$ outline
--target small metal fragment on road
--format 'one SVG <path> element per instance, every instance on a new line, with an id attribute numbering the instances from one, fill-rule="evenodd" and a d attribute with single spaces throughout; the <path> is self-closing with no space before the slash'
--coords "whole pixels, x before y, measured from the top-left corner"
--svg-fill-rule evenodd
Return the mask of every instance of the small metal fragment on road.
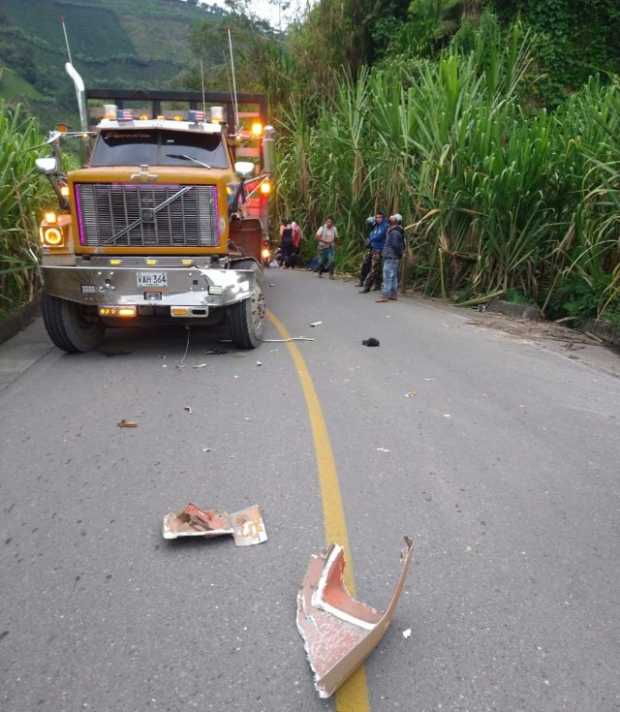
<path id="1" fill-rule="evenodd" d="M 315 338 L 309 337 L 305 337 L 301 336 L 299 337 L 292 337 L 284 339 L 262 339 L 262 343 L 285 343 L 297 341 L 315 341 Z"/>
<path id="2" fill-rule="evenodd" d="M 259 367 L 263 365 L 261 361 L 256 361 L 256 366 Z"/>
<path id="3" fill-rule="evenodd" d="M 267 541 L 267 535 L 260 507 L 255 505 L 235 513 L 231 514 L 214 510 L 202 510 L 190 502 L 182 511 L 169 513 L 163 518 L 162 533 L 164 539 L 170 540 L 182 537 L 198 536 L 209 538 L 227 535 L 232 535 L 237 546 L 248 546 L 262 543 Z"/>
<path id="4" fill-rule="evenodd" d="M 404 394 L 404 397 L 410 399 L 416 397 L 417 394 L 415 390 L 412 390 Z"/>
<path id="5" fill-rule="evenodd" d="M 309 662 L 314 674 L 315 687 L 321 698 L 329 698 L 364 661 L 380 641 L 390 624 L 410 567 L 413 545 L 413 540 L 404 536 L 404 546 L 401 552 L 401 569 L 399 578 L 386 611 L 382 613 L 351 597 L 343 581 L 343 573 L 345 564 L 343 548 L 336 544 L 311 557 L 305 577 L 297 597 L 297 627 L 304 641 L 304 645 Z"/>
<path id="6" fill-rule="evenodd" d="M 117 426 L 121 428 L 136 428 L 138 427 L 138 423 L 134 421 L 126 419 L 123 419 L 117 423 Z"/>
<path id="7" fill-rule="evenodd" d="M 200 363 L 192 366 L 192 368 L 196 369 L 200 369 L 206 367 L 207 365 L 207 363 Z"/>
<path id="8" fill-rule="evenodd" d="M 373 337 L 368 338 L 362 341 L 362 344 L 368 347 L 377 347 L 381 346 L 379 340 Z"/>
<path id="9" fill-rule="evenodd" d="M 387 453 L 391 452 L 390 449 L 389 449 L 382 447 L 378 447 L 376 448 L 377 452 Z"/>
<path id="10" fill-rule="evenodd" d="M 202 447 L 202 452 L 205 453 L 211 452 L 211 448 L 207 447 L 203 448 Z"/>
<path id="11" fill-rule="evenodd" d="M 412 632 L 411 628 L 410 628 L 403 630 L 402 633 L 403 638 L 407 639 L 411 637 Z"/>
<path id="12" fill-rule="evenodd" d="M 309 326 L 315 328 L 313 327 L 317 327 L 323 324 L 323 322 L 321 321 L 317 321 L 309 323 Z"/>
<path id="13" fill-rule="evenodd" d="M 448 419 L 452 417 L 451 414 L 447 413 L 445 413 L 444 412 L 443 417 Z"/>
<path id="14" fill-rule="evenodd" d="M 184 410 L 190 414 L 193 412 L 191 406 L 186 406 L 185 405 Z"/>

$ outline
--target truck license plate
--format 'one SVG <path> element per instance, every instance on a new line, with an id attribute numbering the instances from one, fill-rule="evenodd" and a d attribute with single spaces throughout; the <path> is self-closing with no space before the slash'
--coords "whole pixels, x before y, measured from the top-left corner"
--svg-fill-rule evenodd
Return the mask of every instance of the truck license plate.
<path id="1" fill-rule="evenodd" d="M 147 271 L 149 272 L 137 272 L 137 286 L 141 288 L 155 288 L 166 287 L 168 286 L 167 277 L 167 273 L 165 272 Z"/>

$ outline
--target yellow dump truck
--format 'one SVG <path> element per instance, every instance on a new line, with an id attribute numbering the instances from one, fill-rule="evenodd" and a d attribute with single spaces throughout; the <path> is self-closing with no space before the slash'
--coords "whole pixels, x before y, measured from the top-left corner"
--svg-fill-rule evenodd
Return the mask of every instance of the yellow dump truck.
<path id="1" fill-rule="evenodd" d="M 244 349 L 255 348 L 261 340 L 265 310 L 265 280 L 261 263 L 270 260 L 267 223 L 272 164 L 273 130 L 267 125 L 262 97 L 166 92 L 87 91 L 72 64 L 65 67 L 75 83 L 81 122 L 80 131 L 51 132 L 48 144 L 53 155 L 37 159 L 38 168 L 50 178 L 59 203 L 45 212 L 40 228 L 44 292 L 42 310 L 47 333 L 57 346 L 71 353 L 93 350 L 103 339 L 106 327 L 174 319 L 206 326 L 227 323 L 234 343 Z M 83 168 L 63 174 L 61 146 L 71 136 L 82 146 Z M 91 127 L 90 110 L 95 100 L 96 121 Z M 186 112 L 177 108 L 184 103 L 190 107 Z"/>

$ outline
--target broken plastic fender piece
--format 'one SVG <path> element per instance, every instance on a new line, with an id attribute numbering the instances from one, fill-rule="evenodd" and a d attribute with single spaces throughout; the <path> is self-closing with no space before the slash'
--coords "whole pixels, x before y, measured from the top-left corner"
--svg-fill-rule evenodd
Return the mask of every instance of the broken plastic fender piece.
<path id="1" fill-rule="evenodd" d="M 190 536 L 215 537 L 227 535 L 232 535 L 237 546 L 248 546 L 262 543 L 268 540 L 259 505 L 255 505 L 235 513 L 220 512 L 213 510 L 203 510 L 190 503 L 182 511 L 169 513 L 164 517 L 162 531 L 164 539 L 173 539 Z"/>
<path id="2" fill-rule="evenodd" d="M 315 686 L 321 698 L 329 698 L 363 662 L 380 641 L 390 624 L 408 572 L 412 555 L 413 541 L 404 536 L 404 547 L 401 553 L 401 572 L 387 610 L 383 614 L 351 597 L 342 581 L 345 563 L 343 547 L 335 544 L 322 552 L 312 556 L 297 600 L 297 627 L 304 640 L 306 652 L 315 677 Z"/>

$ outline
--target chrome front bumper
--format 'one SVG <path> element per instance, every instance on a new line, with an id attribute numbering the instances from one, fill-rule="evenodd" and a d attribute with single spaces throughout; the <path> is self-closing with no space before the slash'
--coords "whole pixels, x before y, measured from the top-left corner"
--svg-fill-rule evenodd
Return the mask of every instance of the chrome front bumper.
<path id="1" fill-rule="evenodd" d="M 45 291 L 53 296 L 86 305 L 109 306 L 126 305 L 147 306 L 179 306 L 215 308 L 228 306 L 249 298 L 258 285 L 262 290 L 264 278 L 260 269 L 224 269 L 209 267 L 163 267 L 151 268 L 134 266 L 108 267 L 79 265 L 71 266 L 42 264 L 42 269 Z M 166 273 L 168 286 L 146 288 L 138 286 L 138 272 Z"/>

